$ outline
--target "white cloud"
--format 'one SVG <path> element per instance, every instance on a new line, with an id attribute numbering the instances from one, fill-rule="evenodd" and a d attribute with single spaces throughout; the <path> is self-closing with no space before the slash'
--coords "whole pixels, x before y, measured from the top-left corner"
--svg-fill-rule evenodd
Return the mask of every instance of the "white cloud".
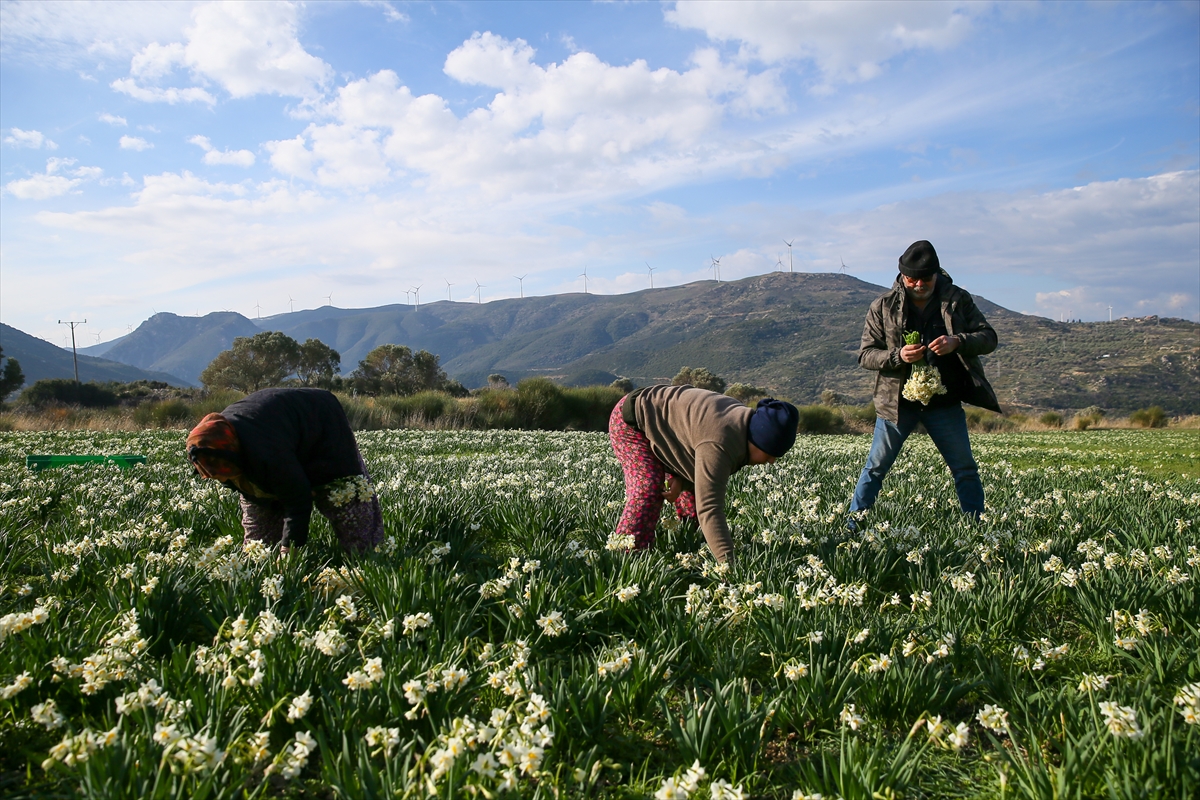
<path id="1" fill-rule="evenodd" d="M 123 135 L 118 142 L 121 149 L 125 149 L 139 151 L 143 151 L 147 149 L 151 149 L 155 146 L 142 138 Z"/>
<path id="2" fill-rule="evenodd" d="M 887 285 L 895 278 L 897 257 L 913 241 L 926 238 L 934 243 L 944 268 L 968 289 L 1013 309 L 1034 309 L 1055 319 L 1069 311 L 1074 318 L 1106 319 L 1108 303 L 1117 307 L 1114 313 L 1167 313 L 1167 307 L 1191 309 L 1174 315 L 1196 319 L 1200 312 L 1196 269 L 1200 261 L 1200 172 L 1190 171 L 1090 183 L 1081 187 L 1043 192 L 948 192 L 926 198 L 890 203 L 861 212 L 826 214 L 794 208 L 725 210 L 722 217 L 690 220 L 692 230 L 702 230 L 707 225 L 736 229 L 741 237 L 759 236 L 764 264 L 774 265 L 776 252 L 787 252 L 777 241 L 777 231 L 797 231 L 794 247 L 797 271 L 836 271 L 843 257 L 855 276 Z"/>
<path id="3" fill-rule="evenodd" d="M 145 102 L 164 102 L 172 105 L 183 102 L 201 102 L 211 105 L 215 104 L 216 98 L 202 88 L 192 87 L 182 89 L 174 88 L 140 87 L 133 79 L 125 78 L 113 81 L 110 86 L 115 90 Z"/>
<path id="4" fill-rule="evenodd" d="M 217 151 L 206 136 L 197 135 L 188 139 L 189 143 L 195 144 L 205 151 L 203 162 L 208 165 L 230 165 L 246 167 L 252 166 L 256 160 L 254 154 L 248 150 L 226 151 Z"/>
<path id="5" fill-rule="evenodd" d="M 127 126 L 127 120 L 123 117 L 117 116 L 106 112 L 100 114 L 98 118 L 101 122 L 116 126 Z"/>
<path id="6" fill-rule="evenodd" d="M 93 69 L 99 60 L 128 58 L 152 41 L 177 38 L 189 19 L 195 3 L 182 0 L 74 0 L 70 2 L 43 2 L 39 0 L 5 0 L 0 6 L 0 28 L 3 32 L 5 59 L 18 59 L 42 65 L 61 67 L 85 66 Z"/>
<path id="7" fill-rule="evenodd" d="M 40 132 L 35 130 L 23 130 L 15 127 L 10 129 L 9 135 L 4 138 L 4 142 L 15 147 L 27 147 L 33 149 L 39 149 L 43 147 L 49 150 L 57 149 L 57 144 L 46 137 Z"/>
<path id="8" fill-rule="evenodd" d="M 474 36 L 448 55 L 443 69 L 454 80 L 499 90 L 488 105 L 458 118 L 439 95 L 414 96 L 389 69 L 345 85 L 322 110 L 336 121 L 310 125 L 299 138 L 267 143 L 275 168 L 285 175 L 315 179 L 328 186 L 370 186 L 400 174 L 428 176 L 436 187 L 480 186 L 489 196 L 500 197 L 521 193 L 612 192 L 660 182 L 665 174 L 691 173 L 726 156 L 720 124 L 729 115 L 756 115 L 781 111 L 787 95 L 774 72 L 754 74 L 722 61 L 716 51 L 704 48 L 693 55 L 691 68 L 681 73 L 667 68 L 652 70 L 640 59 L 626 66 L 613 66 L 586 52 L 575 53 L 560 64 L 540 65 L 534 62 L 534 50 L 526 42 L 485 33 Z"/>
<path id="9" fill-rule="evenodd" d="M 360 3 L 369 7 L 378 8 L 383 12 L 386 19 L 390 22 L 409 22 L 410 18 L 405 14 L 394 7 L 391 3 L 384 0 L 359 0 Z"/>
<path id="10" fill-rule="evenodd" d="M 74 170 L 68 169 L 76 163 L 76 158 L 49 158 L 47 162 L 45 172 L 32 175 L 28 178 L 10 181 L 3 189 L 19 199 L 44 200 L 63 195 L 72 191 L 84 181 L 97 179 L 102 176 L 103 170 L 98 167 L 81 167 Z"/>
<path id="11" fill-rule="evenodd" d="M 778 234 L 794 235 L 796 271 L 836 271 L 843 257 L 855 276 L 884 285 L 894 279 L 896 258 L 916 238 L 932 239 L 950 273 L 966 288 L 1012 308 L 1036 308 L 1034 293 L 1086 287 L 1098 303 L 1121 297 L 1127 313 L 1196 316 L 1196 263 L 1200 263 L 1200 175 L 1194 172 L 1097 183 L 1075 189 L 1047 192 L 959 192 L 836 215 L 787 207 L 723 207 L 699 217 L 665 203 L 591 211 L 636 222 L 612 227 L 617 233 L 593 235 L 562 221 L 562 203 L 551 195 L 537 202 L 525 197 L 496 202 L 472 192 L 401 195 L 383 200 L 342 195 L 333 200 L 285 181 L 220 183 L 187 173 L 147 176 L 131 204 L 75 213 L 43 212 L 33 218 L 60 236 L 62 261 L 76 260 L 80 273 L 56 270 L 56 284 L 71 283 L 72 291 L 89 292 L 92 281 L 114 280 L 116 273 L 90 274 L 97 262 L 119 271 L 133 309 L 174 298 L 178 308 L 227 308 L 230 287 L 275 295 L 318 298 L 333 290 L 346 308 L 404 301 L 404 291 L 417 284 L 472 286 L 475 279 L 488 286 L 488 297 L 516 296 L 514 275 L 527 273 L 526 294 L 582 289 L 575 276 L 588 266 L 591 291 L 626 291 L 645 279 L 643 259 L 654 265 L 656 286 L 706 278 L 710 241 L 727 280 L 774 269 L 777 256 L 788 257 Z M 31 273 L 20 290 L 36 296 L 38 276 Z M 1057 276 L 1059 285 L 1047 285 L 1044 274 Z"/>
<path id="12" fill-rule="evenodd" d="M 321 59 L 308 53 L 298 39 L 299 5 L 289 2 L 223 2 L 198 6 L 192 14 L 192 23 L 185 31 L 187 42 L 149 43 L 131 59 L 130 77 L 115 80 L 111 87 L 138 99 L 150 102 L 216 102 L 211 94 L 200 87 L 176 88 L 153 85 L 174 76 L 179 68 L 188 69 L 194 82 L 218 84 L 235 99 L 265 93 L 311 100 L 317 98 L 333 74 L 332 68 Z"/>
<path id="13" fill-rule="evenodd" d="M 663 13 L 667 21 L 680 27 L 701 30 L 713 41 L 740 43 L 741 56 L 772 64 L 810 60 L 823 76 L 825 90 L 830 83 L 868 80 L 878 75 L 887 60 L 907 50 L 949 48 L 961 42 L 971 30 L 971 16 L 986 11 L 990 3 L 971 3 L 960 0 L 941 2 L 830 2 L 793 0 L 789 2 L 718 2 L 714 0 L 681 0 Z"/>

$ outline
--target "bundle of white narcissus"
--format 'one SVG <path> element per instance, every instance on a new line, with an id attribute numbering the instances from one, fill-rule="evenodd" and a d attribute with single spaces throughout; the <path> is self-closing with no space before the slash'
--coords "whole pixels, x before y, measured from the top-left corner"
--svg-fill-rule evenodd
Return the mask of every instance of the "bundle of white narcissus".
<path id="1" fill-rule="evenodd" d="M 928 364 L 923 357 L 913 364 L 911 375 L 903 387 L 902 396 L 906 399 L 912 401 L 919 401 L 925 406 L 937 395 L 946 394 L 947 390 L 941 380 L 939 371 Z M 920 339 L 920 332 L 914 331 L 904 334 L 905 345 L 919 344 Z"/>

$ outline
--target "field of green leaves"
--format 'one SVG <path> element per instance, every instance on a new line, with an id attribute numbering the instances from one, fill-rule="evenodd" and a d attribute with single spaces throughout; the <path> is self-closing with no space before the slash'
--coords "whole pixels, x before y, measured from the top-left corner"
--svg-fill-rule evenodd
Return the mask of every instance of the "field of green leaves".
<path id="1" fill-rule="evenodd" d="M 182 456 L 182 431 L 137 433 L 0 433 L 0 795 L 109 798 L 645 797 L 682 798 L 1195 797 L 1200 790 L 1200 477 L 1200 439 L 1194 431 L 976 435 L 989 509 L 981 524 L 960 517 L 947 470 L 927 439 L 914 436 L 857 535 L 846 533 L 844 510 L 870 441 L 866 436 L 804 437 L 778 465 L 746 469 L 732 482 L 729 508 L 740 559 L 730 571 L 710 561 L 700 534 L 664 515 L 653 551 L 631 555 L 609 540 L 624 501 L 620 471 L 603 434 L 387 431 L 358 435 L 383 503 L 388 539 L 378 553 L 344 557 L 319 516 L 309 545 L 286 557 L 242 545 L 236 501 L 217 485 L 194 480 Z M 126 470 L 96 465 L 29 472 L 26 453 L 146 453 L 150 462 Z"/>

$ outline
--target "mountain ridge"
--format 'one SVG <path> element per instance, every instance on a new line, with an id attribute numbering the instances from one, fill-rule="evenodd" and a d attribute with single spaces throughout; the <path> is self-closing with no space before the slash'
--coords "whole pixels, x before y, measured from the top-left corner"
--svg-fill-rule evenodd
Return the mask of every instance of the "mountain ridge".
<path id="1" fill-rule="evenodd" d="M 25 386 L 42 379 L 75 377 L 71 352 L 5 324 L 0 322 L 0 345 L 3 349 L 5 358 L 12 358 L 18 361 L 25 376 Z M 160 381 L 177 386 L 192 386 L 192 383 L 161 371 L 146 370 L 126 363 L 85 354 L 82 348 L 78 348 L 79 379 L 83 382 L 95 381 L 104 382 L 110 381 L 131 382 L 141 380 Z"/>
<path id="2" fill-rule="evenodd" d="M 813 402 L 827 389 L 860 403 L 870 399 L 873 374 L 858 367 L 856 355 L 866 309 L 887 288 L 835 273 L 774 273 L 727 282 L 703 281 L 618 295 L 569 294 L 496 300 L 486 304 L 440 301 L 420 305 L 394 304 L 367 309 L 343 309 L 327 306 L 253 320 L 229 311 L 193 318 L 159 313 L 106 350 L 106 357 L 170 372 L 190 381 L 236 336 L 277 329 L 300 341 L 316 337 L 341 353 L 343 373 L 348 373 L 376 345 L 394 342 L 438 354 L 446 371 L 469 386 L 484 385 L 489 374 L 501 373 L 512 381 L 531 375 L 545 375 L 567 383 L 598 382 L 621 375 L 641 384 L 670 379 L 681 366 L 707 367 L 730 381 L 750 383 L 801 402 Z M 1200 413 L 1200 325 L 1183 320 L 1123 320 L 1111 323 L 1061 323 L 1008 310 L 979 296 L 975 300 L 999 334 L 1000 346 L 984 362 L 1002 403 L 1010 406 L 1138 408 L 1157 403 L 1173 413 Z"/>

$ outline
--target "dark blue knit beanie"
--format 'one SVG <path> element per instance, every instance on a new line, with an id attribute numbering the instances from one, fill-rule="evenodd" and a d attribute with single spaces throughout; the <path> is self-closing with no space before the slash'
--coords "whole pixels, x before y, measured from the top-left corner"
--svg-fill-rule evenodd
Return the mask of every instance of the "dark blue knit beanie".
<path id="1" fill-rule="evenodd" d="M 782 456 L 794 445 L 797 434 L 799 415 L 797 408 L 788 402 L 767 398 L 759 401 L 750 419 L 749 426 L 749 441 L 769 455 L 777 458 Z"/>

